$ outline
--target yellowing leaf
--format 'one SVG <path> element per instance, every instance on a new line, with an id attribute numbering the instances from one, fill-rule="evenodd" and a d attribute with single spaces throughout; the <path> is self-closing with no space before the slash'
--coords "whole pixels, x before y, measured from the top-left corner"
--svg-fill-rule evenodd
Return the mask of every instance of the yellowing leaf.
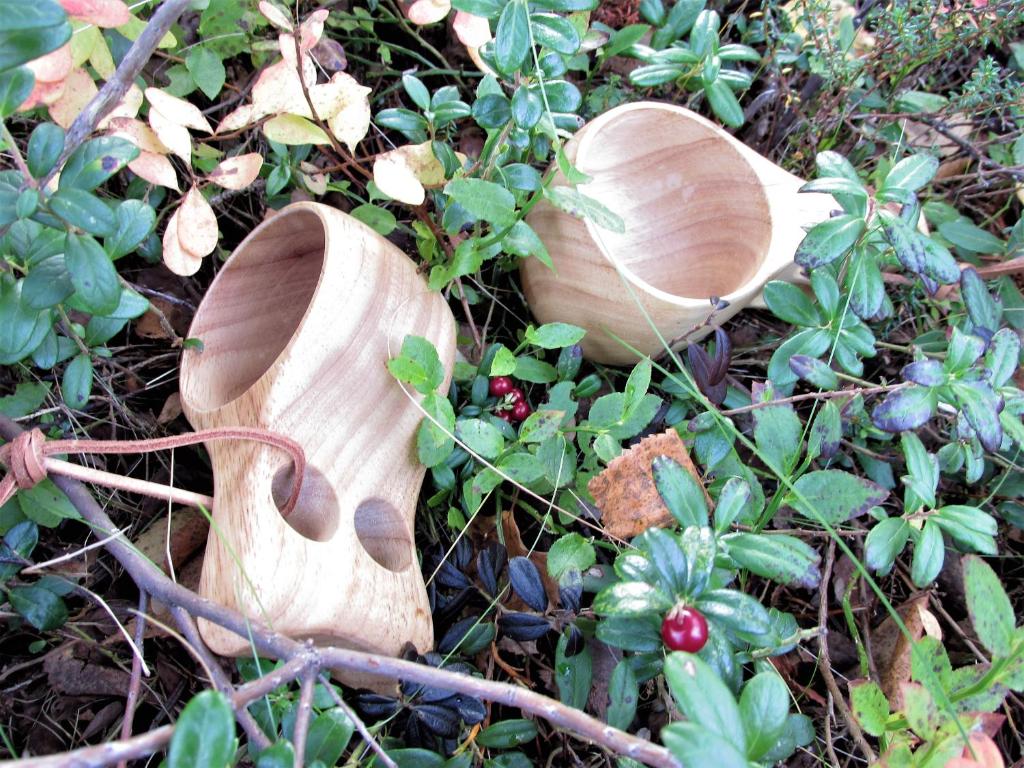
<path id="1" fill-rule="evenodd" d="M 101 130 L 107 128 L 112 120 L 119 118 L 135 118 L 138 114 L 143 102 L 143 94 L 141 89 L 133 83 L 122 98 L 106 117 L 99 122 L 98 126 Z"/>
<path id="2" fill-rule="evenodd" d="M 297 70 L 286 61 L 281 61 L 264 69 L 253 85 L 252 96 L 254 111 L 251 119 L 258 119 L 266 115 L 280 114 L 286 112 L 311 117 L 308 104 L 303 93 Z"/>
<path id="3" fill-rule="evenodd" d="M 425 188 L 439 188 L 446 183 L 444 168 L 434 155 L 430 141 L 419 144 L 403 146 L 388 153 L 401 156 Z M 457 153 L 461 160 L 465 160 L 465 155 Z"/>
<path id="4" fill-rule="evenodd" d="M 316 166 L 303 161 L 300 165 L 300 177 L 308 190 L 313 194 L 318 195 L 322 195 L 326 194 L 328 186 L 328 176 L 320 171 Z"/>
<path id="5" fill-rule="evenodd" d="M 50 83 L 62 81 L 70 74 L 72 67 L 72 54 L 70 44 L 66 44 L 46 55 L 29 62 L 27 66 L 34 74 L 37 82 L 41 81 Z"/>
<path id="6" fill-rule="evenodd" d="M 418 25 L 423 25 L 437 22 L 445 18 L 451 9 L 451 4 L 450 0 L 416 0 L 406 11 L 409 20 Z"/>
<path id="7" fill-rule="evenodd" d="M 191 166 L 191 138 L 186 128 L 182 125 L 167 119 L 162 112 L 156 109 L 150 109 L 149 116 L 149 124 L 161 142 L 174 154 L 183 160 L 187 165 Z"/>
<path id="8" fill-rule="evenodd" d="M 330 140 L 320 128 L 309 120 L 298 115 L 290 114 L 283 114 L 269 120 L 263 124 L 263 131 L 268 139 L 290 145 L 313 144 L 329 144 Z"/>
<path id="9" fill-rule="evenodd" d="M 486 18 L 478 16 L 462 11 L 457 11 L 453 23 L 453 29 L 460 42 L 468 48 L 478 48 L 492 39 L 489 23 Z"/>
<path id="10" fill-rule="evenodd" d="M 220 163 L 209 175 L 209 180 L 224 188 L 234 190 L 240 190 L 250 185 L 258 176 L 263 164 L 262 156 L 258 153 L 250 153 L 229 158 Z"/>
<path id="11" fill-rule="evenodd" d="M 129 140 L 142 151 L 163 155 L 168 154 L 170 150 L 163 144 L 153 130 L 147 124 L 135 119 L 124 117 L 117 117 L 110 121 L 108 127 L 108 133 Z"/>
<path id="12" fill-rule="evenodd" d="M 49 106 L 50 115 L 57 124 L 67 130 L 86 105 L 98 92 L 97 88 L 91 77 L 84 69 L 78 68 L 72 70 L 65 82 L 65 88 L 62 95 Z"/>
<path id="13" fill-rule="evenodd" d="M 122 0 L 59 0 L 60 4 L 72 18 L 103 28 L 112 28 L 124 25 L 131 19 L 130 11 Z"/>
<path id="14" fill-rule="evenodd" d="M 104 80 L 108 80 L 114 76 L 116 68 L 109 47 L 101 34 L 99 39 L 94 46 L 89 57 L 89 62 L 95 70 Z M 137 89 L 137 86 L 131 86 Z"/>
<path id="15" fill-rule="evenodd" d="M 408 163 L 405 156 L 398 154 L 396 150 L 380 156 L 374 161 L 373 172 L 374 182 L 383 193 L 396 200 L 412 205 L 421 205 L 425 199 L 425 189 Z"/>
<path id="16" fill-rule="evenodd" d="M 216 247 L 219 237 L 219 231 L 214 211 L 197 187 L 193 186 L 185 196 L 178 211 L 178 229 L 177 236 L 182 248 L 190 253 L 201 257 L 210 254 Z"/>
<path id="17" fill-rule="evenodd" d="M 372 89 L 361 85 L 348 74 L 339 72 L 334 74 L 329 82 L 315 87 L 310 95 L 319 116 L 326 121 L 334 136 L 353 152 L 356 145 L 368 133 L 371 115 L 368 96 Z"/>
<path id="18" fill-rule="evenodd" d="M 146 27 L 146 23 L 133 15 L 127 22 L 116 29 L 120 34 L 129 40 L 134 41 L 142 34 Z M 171 32 L 167 32 L 160 40 L 157 47 L 160 49 L 167 49 L 177 47 L 177 41 L 175 36 Z"/>
<path id="19" fill-rule="evenodd" d="M 259 10 L 272 25 L 282 30 L 289 31 L 293 30 L 293 22 L 289 15 L 277 6 L 266 0 L 261 0 L 258 4 Z"/>
<path id="20" fill-rule="evenodd" d="M 128 168 L 137 175 L 152 184 L 165 187 L 179 191 L 176 173 L 169 159 L 164 155 L 141 150 L 139 156 L 128 164 Z"/>
<path id="21" fill-rule="evenodd" d="M 254 106 L 250 104 L 246 104 L 239 107 L 224 117 L 217 127 L 216 133 L 226 133 L 240 129 L 250 124 L 256 119 L 255 115 L 256 111 Z"/>
<path id="22" fill-rule="evenodd" d="M 75 31 L 69 43 L 71 50 L 73 61 L 73 65 L 77 67 L 87 62 L 97 41 L 102 38 L 102 34 L 99 28 L 94 26 L 86 26 Z"/>
<path id="23" fill-rule="evenodd" d="M 202 265 L 202 257 L 189 252 L 182 247 L 178 239 L 178 221 L 179 211 L 175 211 L 168 221 L 163 238 L 163 262 L 173 273 L 182 276 L 189 276 L 195 274 Z"/>
<path id="24" fill-rule="evenodd" d="M 145 89 L 145 96 L 151 106 L 151 111 L 156 110 L 162 113 L 167 120 L 192 129 L 213 133 L 212 127 L 196 106 L 185 100 L 170 95 L 159 89 L 150 87 Z"/>

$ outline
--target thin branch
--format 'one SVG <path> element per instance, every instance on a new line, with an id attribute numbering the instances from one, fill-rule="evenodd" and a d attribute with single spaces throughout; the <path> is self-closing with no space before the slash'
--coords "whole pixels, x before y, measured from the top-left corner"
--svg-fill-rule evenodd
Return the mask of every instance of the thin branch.
<path id="1" fill-rule="evenodd" d="M 132 733 L 135 712 L 139 696 L 141 681 L 142 664 L 140 656 L 133 656 L 133 660 L 120 737 L 122 741 L 129 739 Z M 135 645 L 142 651 L 146 622 L 145 615 L 148 603 L 148 595 L 144 590 L 139 593 L 138 611 L 136 617 Z M 119 763 L 118 768 L 126 768 L 127 760 Z"/>
<path id="2" fill-rule="evenodd" d="M 358 732 L 367 744 L 374 752 L 384 768 L 398 768 L 397 764 L 383 749 L 377 740 L 354 710 L 346 703 L 331 684 L 322 672 L 319 676 L 320 681 L 334 701 L 337 707 L 341 709 L 354 724 Z"/>
<path id="3" fill-rule="evenodd" d="M 300 676 L 300 694 L 293 731 L 294 763 L 295 768 L 303 768 L 305 761 L 305 749 L 312 711 L 312 703 L 317 671 L 313 668 L 306 668 Z"/>

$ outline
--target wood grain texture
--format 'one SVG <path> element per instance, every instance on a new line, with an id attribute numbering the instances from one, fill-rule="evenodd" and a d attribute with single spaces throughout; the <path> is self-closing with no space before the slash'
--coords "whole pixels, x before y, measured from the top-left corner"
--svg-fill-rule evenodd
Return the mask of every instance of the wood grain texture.
<path id="1" fill-rule="evenodd" d="M 433 647 L 431 616 L 413 539 L 415 509 L 424 472 L 415 455 L 415 432 L 422 416 L 384 367 L 410 332 L 432 340 L 450 378 L 455 352 L 455 321 L 443 297 L 429 291 L 408 257 L 359 221 L 324 205 L 298 202 L 256 228 L 228 260 L 206 294 L 188 334 L 204 346 L 184 352 L 180 382 L 183 410 L 195 428 L 238 425 L 268 428 L 301 443 L 308 463 L 297 507 L 286 522 L 279 512 L 292 489 L 289 457 L 271 447 L 245 442 L 208 442 L 215 480 L 215 509 L 200 582 L 200 594 L 294 638 L 395 655 L 410 641 L 421 652 Z M 202 636 L 216 653 L 239 656 L 251 652 L 247 639 L 200 620 Z"/>
<path id="2" fill-rule="evenodd" d="M 730 306 L 716 315 L 719 324 L 756 299 L 767 280 L 796 277 L 792 257 L 807 227 L 828 217 L 835 204 L 830 195 L 796 193 L 803 181 L 768 161 L 711 122 L 684 108 L 651 101 L 618 106 L 583 127 L 565 147 L 569 158 L 592 180 L 577 187 L 583 194 L 596 199 L 624 219 L 625 233 L 618 234 L 573 216 L 542 200 L 526 218 L 548 248 L 556 271 L 549 270 L 536 259 L 525 259 L 520 270 L 528 303 L 539 322 L 567 321 L 587 329 L 582 351 L 590 360 L 610 364 L 634 363 L 638 357 L 614 339 L 612 333 L 647 355 L 655 356 L 664 349 L 645 312 L 668 343 L 703 322 L 711 310 L 710 297 L 724 298 Z M 559 172 L 554 181 L 557 186 L 569 183 Z M 695 341 L 714 326 L 688 338 Z"/>

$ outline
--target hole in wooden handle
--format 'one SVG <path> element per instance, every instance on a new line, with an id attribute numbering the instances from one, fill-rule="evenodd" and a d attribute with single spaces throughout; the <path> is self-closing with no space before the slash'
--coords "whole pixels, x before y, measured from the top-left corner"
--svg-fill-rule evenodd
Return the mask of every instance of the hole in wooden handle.
<path id="1" fill-rule="evenodd" d="M 389 570 L 397 572 L 404 570 L 412 564 L 412 540 L 406 521 L 394 506 L 382 499 L 372 497 L 362 501 L 355 510 L 354 523 L 356 534 L 360 542 L 369 555 L 379 564 Z"/>
<path id="2" fill-rule="evenodd" d="M 333 488 L 324 475 L 312 465 L 307 464 L 296 505 L 290 515 L 283 519 L 296 531 L 307 538 L 317 541 L 327 541 L 333 537 L 338 527 L 340 516 L 338 504 Z M 294 481 L 294 466 L 288 462 L 274 473 L 271 485 L 272 498 L 279 511 L 284 507 L 291 494 Z"/>

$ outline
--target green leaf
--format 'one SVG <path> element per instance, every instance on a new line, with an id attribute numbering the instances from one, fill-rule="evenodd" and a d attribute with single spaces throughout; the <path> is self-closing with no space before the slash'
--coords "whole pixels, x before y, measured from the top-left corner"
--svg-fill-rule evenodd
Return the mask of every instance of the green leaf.
<path id="1" fill-rule="evenodd" d="M 30 308 L 39 310 L 54 306 L 68 298 L 75 291 L 63 256 L 57 255 L 43 260 L 34 265 L 22 284 L 22 301 Z"/>
<path id="2" fill-rule="evenodd" d="M 557 434 L 561 423 L 565 415 L 563 411 L 540 410 L 533 413 L 526 419 L 520 429 L 519 440 L 523 443 L 540 443 Z"/>
<path id="3" fill-rule="evenodd" d="M 663 502 L 668 510 L 683 528 L 691 526 L 702 527 L 708 525 L 709 517 L 707 504 L 702 487 L 697 482 L 679 463 L 666 456 L 657 456 L 652 463 L 652 472 L 656 487 Z"/>
<path id="4" fill-rule="evenodd" d="M 994 332 L 999 326 L 1002 309 L 993 299 L 984 281 L 973 266 L 963 270 L 961 277 L 961 294 L 970 319 L 975 326 L 986 329 L 990 332 Z M 1008 319 L 1012 326 L 1014 321 L 1008 306 Z"/>
<path id="5" fill-rule="evenodd" d="M 511 100 L 512 116 L 517 126 L 524 130 L 530 130 L 539 122 L 544 112 L 544 104 L 540 94 L 529 89 L 525 84 L 516 89 Z"/>
<path id="6" fill-rule="evenodd" d="M 930 692 L 922 685 L 916 683 L 904 682 L 899 684 L 903 695 L 903 713 L 911 729 L 919 736 L 925 739 L 930 739 L 935 737 L 942 722 L 945 718 L 939 711 Z"/>
<path id="7" fill-rule="evenodd" d="M 500 431 L 489 423 L 479 419 L 467 419 L 456 422 L 456 434 L 468 447 L 472 451 L 488 459 L 495 459 L 504 448 L 504 439 Z"/>
<path id="8" fill-rule="evenodd" d="M 407 335 L 404 339 L 399 356 L 387 362 L 387 366 L 392 375 L 401 381 L 411 384 L 416 390 L 424 394 L 429 394 L 438 388 L 444 381 L 445 371 L 435 348 L 429 340 L 419 336 Z"/>
<path id="9" fill-rule="evenodd" d="M 936 502 L 935 493 L 939 477 L 939 468 L 936 458 L 928 453 L 920 439 L 912 432 L 904 432 L 901 441 L 908 472 L 902 479 L 909 493 L 905 501 L 905 513 L 913 513 L 923 506 L 934 507 Z"/>
<path id="10" fill-rule="evenodd" d="M 832 525 L 837 525 L 864 513 L 873 506 L 880 504 L 890 494 L 885 489 L 872 482 L 843 471 L 830 469 L 810 472 L 803 475 L 794 484 L 795 492 L 788 494 L 785 502 L 809 519 L 816 520 L 823 518 Z"/>
<path id="11" fill-rule="evenodd" d="M 654 612 L 663 613 L 672 607 L 673 601 L 659 589 L 649 584 L 634 581 L 617 583 L 601 590 L 594 599 L 593 610 L 600 615 L 621 616 L 635 616 Z"/>
<path id="12" fill-rule="evenodd" d="M 255 760 L 255 768 L 294 768 L 295 757 L 293 747 L 289 741 L 280 740 L 258 754 Z"/>
<path id="13" fill-rule="evenodd" d="M 509 0 L 500 14 L 495 32 L 494 53 L 495 65 L 501 74 L 510 75 L 519 70 L 530 52 L 530 39 L 529 16 L 526 2 L 522 0 Z"/>
<path id="14" fill-rule="evenodd" d="M 995 657 L 1004 658 L 1011 655 L 1015 631 L 1015 618 L 1013 608 L 999 578 L 988 564 L 974 554 L 963 557 L 964 586 L 968 611 L 975 632 L 982 645 Z"/>
<path id="15" fill-rule="evenodd" d="M 753 494 L 749 482 L 739 477 L 730 477 L 722 489 L 714 509 L 714 518 L 715 530 L 720 533 L 727 531 L 734 521 L 748 512 L 753 498 Z"/>
<path id="16" fill-rule="evenodd" d="M 609 702 L 606 718 L 607 723 L 612 727 L 627 730 L 635 717 L 639 695 L 638 682 L 629 659 L 623 659 L 618 662 L 613 670 L 609 680 L 608 689 Z"/>
<path id="17" fill-rule="evenodd" d="M 92 235 L 105 236 L 113 235 L 117 228 L 117 224 L 114 213 L 100 198 L 80 189 L 70 188 L 57 192 L 49 198 L 48 204 L 52 211 L 67 222 Z"/>
<path id="18" fill-rule="evenodd" d="M 418 78 L 411 74 L 407 73 L 402 75 L 402 84 L 404 89 L 412 100 L 414 104 L 422 110 L 426 110 L 430 109 L 431 100 L 429 91 L 423 83 Z"/>
<path id="19" fill-rule="evenodd" d="M 953 383 L 952 388 L 958 403 L 971 427 L 975 430 L 982 445 L 988 451 L 997 451 L 1001 445 L 1003 434 L 999 413 L 1002 408 L 1002 399 L 987 382 L 966 380 Z"/>
<path id="20" fill-rule="evenodd" d="M 417 452 L 419 460 L 426 467 L 434 467 L 443 463 L 455 448 L 454 438 L 450 436 L 455 431 L 456 421 L 454 411 L 448 398 L 432 392 L 422 400 L 422 407 L 440 426 L 426 416 L 421 422 L 417 432 Z"/>
<path id="21" fill-rule="evenodd" d="M 593 545 L 578 533 L 569 533 L 561 537 L 552 544 L 547 556 L 547 569 L 550 576 L 558 582 L 566 572 L 573 570 L 583 572 L 590 568 L 596 561 L 596 555 Z"/>
<path id="22" fill-rule="evenodd" d="M 769 281 L 763 289 L 763 298 L 769 309 L 780 319 L 795 325 L 816 327 L 822 324 L 822 320 L 819 309 L 815 306 L 805 292 L 791 283 L 783 281 Z"/>
<path id="23" fill-rule="evenodd" d="M 553 270 L 553 263 L 546 247 L 534 230 L 524 221 L 520 220 L 516 222 L 502 240 L 502 250 L 524 258 L 531 256 L 535 257 L 549 268 Z"/>
<path id="24" fill-rule="evenodd" d="M 898 259 L 905 268 L 917 274 L 924 272 L 926 263 L 926 253 L 924 245 L 924 240 L 918 233 L 902 220 L 891 214 L 883 216 L 885 235 L 892 246 Z"/>
<path id="25" fill-rule="evenodd" d="M 156 220 L 154 208 L 140 200 L 128 199 L 120 203 L 115 212 L 116 225 L 113 234 L 104 241 L 105 249 L 112 259 L 117 259 L 134 251 L 149 235 L 154 229 Z"/>
<path id="26" fill-rule="evenodd" d="M 786 474 L 794 465 L 800 454 L 803 425 L 791 405 L 784 404 L 756 409 L 753 413 L 755 442 L 760 456 L 768 467 Z"/>
<path id="27" fill-rule="evenodd" d="M 544 197 L 555 206 L 571 215 L 590 221 L 597 226 L 615 233 L 621 234 L 625 232 L 625 224 L 621 217 L 598 201 L 585 195 L 570 187 L 562 186 L 544 187 Z"/>
<path id="28" fill-rule="evenodd" d="M 815 549 L 799 539 L 786 535 L 742 533 L 729 534 L 724 540 L 728 545 L 728 554 L 733 561 L 756 574 L 783 584 L 814 589 L 820 580 L 819 562 L 820 556 Z"/>
<path id="29" fill-rule="evenodd" d="M 4 318 L 0 326 L 0 364 L 9 365 L 22 360 L 36 349 L 51 330 L 52 324 L 52 316 L 49 310 L 37 310 L 30 307 L 23 296 L 23 280 L 13 282 L 0 278 L 0 317 Z"/>
<path id="30" fill-rule="evenodd" d="M 205 690 L 193 697 L 182 711 L 175 726 L 167 756 L 167 768 L 224 768 L 232 761 L 235 750 L 235 721 L 228 698 L 219 691 Z"/>
<path id="31" fill-rule="evenodd" d="M 599 640 L 611 646 L 625 650 L 641 653 L 649 653 L 662 650 L 662 639 L 660 635 L 661 615 L 654 613 L 649 613 L 638 617 L 618 616 L 609 616 L 601 620 L 597 625 L 596 634 Z"/>
<path id="32" fill-rule="evenodd" d="M 528 355 L 521 355 L 516 358 L 516 364 L 514 375 L 518 380 L 540 384 L 548 384 L 557 380 L 557 373 L 554 367 L 549 364 Z"/>
<path id="33" fill-rule="evenodd" d="M 715 589 L 703 593 L 697 600 L 697 606 L 708 620 L 720 624 L 749 642 L 758 642 L 772 630 L 770 615 L 758 600 L 742 592 L 730 589 Z"/>
<path id="34" fill-rule="evenodd" d="M 4 0 L 0 5 L 0 59 L 0 72 L 31 62 L 61 47 L 71 38 L 72 29 L 62 8 L 52 0 L 41 0 L 37 3 L 30 3 L 19 0 Z M 47 23 L 39 24 L 42 19 L 48 19 Z"/>
<path id="35" fill-rule="evenodd" d="M 939 164 L 937 158 L 929 154 L 921 153 L 903 159 L 893 167 L 886 176 L 881 188 L 882 192 L 896 189 L 908 192 L 915 192 L 927 184 L 934 176 L 938 169 Z"/>
<path id="36" fill-rule="evenodd" d="M 661 730 L 661 739 L 665 745 L 682 764 L 688 766 L 715 766 L 715 768 L 749 768 L 750 764 L 739 749 L 727 738 L 715 733 L 709 732 L 698 723 L 686 721 L 670 723 Z"/>
<path id="37" fill-rule="evenodd" d="M 851 707 L 855 718 L 860 726 L 868 733 L 873 736 L 880 737 L 885 733 L 886 723 L 890 713 L 888 700 L 878 684 L 869 680 L 862 680 L 850 684 Z"/>
<path id="38" fill-rule="evenodd" d="M 798 247 L 794 256 L 796 263 L 809 269 L 814 269 L 834 261 L 845 255 L 854 245 L 865 231 L 865 220 L 859 216 L 841 215 L 824 221 L 811 228 Z"/>
<path id="39" fill-rule="evenodd" d="M 503 7 L 503 3 L 499 0 L 453 0 L 452 5 L 455 9 L 478 16 L 490 19 L 498 17 Z"/>
<path id="40" fill-rule="evenodd" d="M 38 382 L 21 382 L 16 385 L 14 393 L 0 398 L 0 413 L 12 419 L 20 419 L 39 409 L 51 391 L 50 383 Z"/>
<path id="41" fill-rule="evenodd" d="M 84 408 L 87 403 L 92 386 L 93 374 L 93 368 L 91 359 L 88 354 L 81 353 L 73 358 L 66 368 L 62 378 L 61 389 L 64 400 L 68 407 L 77 410 Z"/>
<path id="42" fill-rule="evenodd" d="M 689 653 L 675 652 L 668 655 L 664 665 L 664 674 L 674 698 L 690 723 L 700 727 L 706 735 L 713 734 L 719 736 L 742 754 L 746 752 L 747 746 L 744 726 L 740 709 L 732 694 L 717 673 L 700 657 Z"/>
<path id="43" fill-rule="evenodd" d="M 865 540 L 865 562 L 868 568 L 882 575 L 889 573 L 893 566 L 896 557 L 903 551 L 910 534 L 910 524 L 900 516 L 880 521 L 870 530 Z"/>
<path id="44" fill-rule="evenodd" d="M 752 760 L 757 760 L 771 748 L 784 730 L 789 712 L 790 695 L 788 687 L 775 672 L 763 672 L 756 675 L 744 686 L 739 702 L 740 714 L 745 726 L 747 741 L 747 757 Z"/>
<path id="45" fill-rule="evenodd" d="M 15 113 L 20 105 L 29 97 L 32 92 L 35 80 L 33 73 L 28 67 L 22 66 L 0 73 L 0 119 L 5 119 Z"/>
<path id="46" fill-rule="evenodd" d="M 24 520 L 9 528 L 0 544 L 0 584 L 7 581 L 24 567 L 22 562 L 30 557 L 38 542 L 38 526 L 33 520 Z"/>
<path id="47" fill-rule="evenodd" d="M 51 122 L 40 122 L 30 135 L 26 157 L 26 162 L 30 172 L 34 178 L 40 179 L 52 170 L 64 148 L 65 140 L 65 133 L 63 128 Z"/>
<path id="48" fill-rule="evenodd" d="M 41 631 L 47 631 L 55 629 L 63 625 L 68 617 L 67 609 L 62 599 L 51 591 L 39 586 L 17 586 L 8 591 L 8 598 L 12 608 L 34 627 Z"/>
<path id="49" fill-rule="evenodd" d="M 212 102 L 220 92 L 225 82 L 226 72 L 221 58 L 209 48 L 204 46 L 191 49 L 186 57 L 185 65 L 195 84 Z"/>
<path id="50" fill-rule="evenodd" d="M 579 342 L 585 334 L 585 330 L 579 327 L 565 323 L 557 322 L 543 325 L 537 328 L 528 325 L 525 335 L 525 340 L 529 343 L 545 349 L 558 349 L 570 346 Z"/>
<path id="51" fill-rule="evenodd" d="M 65 519 L 80 519 L 80 514 L 67 497 L 51 480 L 46 479 L 33 487 L 19 492 L 16 497 L 20 508 L 25 517 L 44 527 L 54 527 Z"/>
<path id="52" fill-rule="evenodd" d="M 59 190 L 75 189 L 89 191 L 97 187 L 119 171 L 139 155 L 139 149 L 126 139 L 110 136 L 104 136 L 86 142 L 73 152 L 62 170 L 58 184 Z"/>
<path id="53" fill-rule="evenodd" d="M 743 109 L 732 90 L 722 78 L 717 78 L 704 85 L 704 92 L 715 115 L 725 124 L 736 129 L 743 125 L 744 119 Z"/>
<path id="54" fill-rule="evenodd" d="M 514 372 L 516 365 L 516 359 L 512 352 L 502 345 L 498 345 L 498 348 L 492 360 L 488 375 L 493 377 L 510 375 Z"/>
<path id="55" fill-rule="evenodd" d="M 579 652 L 571 656 L 566 654 L 570 635 L 566 632 L 561 635 L 556 648 L 555 667 L 555 680 L 558 688 L 560 701 L 566 705 L 582 711 L 585 706 L 590 692 L 593 675 L 592 655 L 589 647 L 585 645 Z"/>
<path id="56" fill-rule="evenodd" d="M 927 520 L 921 530 L 920 535 L 915 545 L 911 571 L 912 580 L 916 586 L 923 588 L 932 582 L 938 575 L 944 562 L 945 548 L 941 528 L 931 520 Z"/>
<path id="57" fill-rule="evenodd" d="M 354 731 L 354 724 L 341 708 L 335 707 L 320 714 L 310 723 L 306 741 L 305 755 L 307 764 L 317 760 L 328 766 L 335 765 L 348 744 Z"/>
<path id="58" fill-rule="evenodd" d="M 978 227 L 965 217 L 960 217 L 952 221 L 941 223 L 938 228 L 939 233 L 959 249 L 972 253 L 986 254 L 990 253 L 1001 254 L 1005 249 L 1005 244 L 1001 239 Z"/>
<path id="59" fill-rule="evenodd" d="M 653 526 L 634 539 L 635 545 L 642 551 L 648 554 L 651 565 L 664 592 L 673 597 L 686 594 L 688 590 L 689 573 L 687 559 L 676 537 L 664 529 Z"/>
<path id="60" fill-rule="evenodd" d="M 580 37 L 575 27 L 569 19 L 555 14 L 547 13 L 535 13 L 530 15 L 530 21 L 535 42 L 549 49 L 565 55 L 574 55 L 580 47 Z"/>
<path id="61" fill-rule="evenodd" d="M 78 235 L 69 232 L 65 238 L 65 263 L 78 296 L 81 300 L 94 314 L 102 315 L 115 310 L 120 301 L 121 287 L 117 273 L 108 255 L 98 243 L 89 235 Z"/>
<path id="62" fill-rule="evenodd" d="M 930 387 L 912 386 L 890 392 L 882 403 L 875 408 L 871 415 L 872 421 L 876 427 L 888 432 L 899 432 L 918 428 L 928 422 L 937 409 L 937 395 Z"/>
<path id="63" fill-rule="evenodd" d="M 1000 387 L 1010 380 L 1017 368 L 1021 350 L 1021 340 L 1017 333 L 1010 328 L 1002 328 L 992 337 L 985 361 L 985 366 L 989 373 L 990 382 L 993 387 Z"/>
<path id="64" fill-rule="evenodd" d="M 383 236 L 389 235 L 397 226 L 397 220 L 391 212 L 379 206 L 370 204 L 363 204 L 353 209 L 349 214 Z"/>
<path id="65" fill-rule="evenodd" d="M 815 416 L 812 423 L 807 443 L 807 456 L 813 458 L 833 456 L 838 450 L 842 436 L 842 418 L 839 408 L 833 400 L 829 400 L 823 405 Z"/>
<path id="66" fill-rule="evenodd" d="M 506 749 L 513 748 L 530 741 L 537 737 L 537 727 L 533 721 L 524 719 L 507 719 L 489 726 L 481 731 L 476 738 L 476 743 L 485 748 L 492 749 Z"/>
<path id="67" fill-rule="evenodd" d="M 537 457 L 530 453 L 524 452 L 516 452 L 504 456 L 496 464 L 497 468 L 509 476 L 513 481 L 524 484 L 533 483 L 545 475 L 545 466 Z"/>
<path id="68" fill-rule="evenodd" d="M 515 199 L 511 192 L 495 183 L 478 179 L 462 178 L 449 181 L 443 191 L 465 208 L 473 216 L 502 227 L 511 225 L 515 220 Z M 519 4 L 521 0 L 512 0 L 509 5 Z"/>

